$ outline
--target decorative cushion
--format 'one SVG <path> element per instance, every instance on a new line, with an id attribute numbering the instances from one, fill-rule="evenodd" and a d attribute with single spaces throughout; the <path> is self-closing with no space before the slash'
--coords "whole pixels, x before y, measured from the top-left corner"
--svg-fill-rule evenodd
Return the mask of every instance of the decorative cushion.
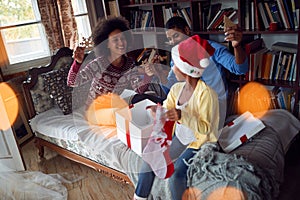
<path id="1" fill-rule="evenodd" d="M 38 80 L 36 84 L 30 91 L 32 98 L 34 107 L 37 114 L 39 114 L 50 109 L 54 106 L 54 101 L 48 94 L 45 90 L 46 84 L 45 86 L 45 82 L 41 75 L 39 75 L 38 78 Z"/>
<path id="2" fill-rule="evenodd" d="M 60 68 L 61 69 L 54 70 L 50 72 L 42 74 L 42 76 L 45 82 L 46 86 L 46 90 L 50 96 L 50 97 L 54 99 L 59 108 L 62 110 L 63 114 L 68 114 L 72 113 L 72 88 L 68 86 L 67 85 L 67 78 L 69 70 L 69 65 L 67 65 Z"/>

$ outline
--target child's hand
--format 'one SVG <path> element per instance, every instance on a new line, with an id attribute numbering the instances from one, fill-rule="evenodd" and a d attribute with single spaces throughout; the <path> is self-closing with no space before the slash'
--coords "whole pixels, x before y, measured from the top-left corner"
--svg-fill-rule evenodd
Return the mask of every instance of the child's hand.
<path id="1" fill-rule="evenodd" d="M 146 109 L 150 109 L 151 110 L 151 114 L 153 118 L 154 119 L 155 119 L 156 113 L 157 105 L 153 105 L 151 106 L 147 106 Z"/>
<path id="2" fill-rule="evenodd" d="M 164 114 L 166 114 L 166 118 L 170 121 L 178 121 L 181 117 L 181 110 L 174 108 L 169 110 Z"/>

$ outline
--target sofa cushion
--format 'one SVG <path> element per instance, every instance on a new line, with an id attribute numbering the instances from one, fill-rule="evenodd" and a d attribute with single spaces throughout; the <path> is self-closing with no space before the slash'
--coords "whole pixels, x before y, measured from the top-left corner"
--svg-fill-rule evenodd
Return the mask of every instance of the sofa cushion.
<path id="1" fill-rule="evenodd" d="M 48 94 L 45 90 L 46 84 L 45 86 L 45 82 L 41 75 L 40 76 L 39 74 L 37 83 L 30 91 L 34 107 L 36 113 L 39 114 L 50 109 L 55 105 L 54 102 L 54 101 Z"/>
<path id="2" fill-rule="evenodd" d="M 46 86 L 46 90 L 50 96 L 50 97 L 54 99 L 59 108 L 62 110 L 63 114 L 68 114 L 72 113 L 72 88 L 68 86 L 67 85 L 67 79 L 69 68 L 68 64 L 67 66 L 62 67 L 59 69 L 51 71 L 47 73 L 42 74 L 42 76 L 45 82 Z"/>

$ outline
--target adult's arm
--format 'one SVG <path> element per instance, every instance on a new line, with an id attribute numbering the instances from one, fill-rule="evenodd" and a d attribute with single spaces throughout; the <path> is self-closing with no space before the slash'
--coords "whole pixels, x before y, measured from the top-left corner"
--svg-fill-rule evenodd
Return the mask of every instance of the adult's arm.
<path id="1" fill-rule="evenodd" d="M 232 73 L 239 75 L 245 74 L 248 70 L 248 60 L 247 56 L 244 57 L 240 54 L 243 54 L 243 51 L 241 51 L 242 47 L 240 46 L 236 48 L 234 50 L 237 55 L 238 56 L 233 55 L 228 49 L 227 47 L 223 45 L 216 42 L 210 41 L 209 40 L 210 45 L 214 48 L 215 48 L 215 52 L 212 58 L 213 61 L 221 65 Z M 243 60 L 242 64 L 240 62 Z"/>

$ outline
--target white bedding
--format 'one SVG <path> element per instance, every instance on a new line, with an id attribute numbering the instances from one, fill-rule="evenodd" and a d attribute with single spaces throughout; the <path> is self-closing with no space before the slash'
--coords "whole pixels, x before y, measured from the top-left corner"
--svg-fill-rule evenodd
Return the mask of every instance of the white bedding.
<path id="1" fill-rule="evenodd" d="M 112 137 L 116 136 L 116 128 L 108 126 L 97 126 L 88 124 L 84 117 L 84 115 L 81 109 L 79 109 L 68 115 L 63 115 L 59 108 L 53 108 L 49 110 L 37 115 L 32 119 L 30 120 L 30 124 L 33 131 L 38 132 L 51 137 L 59 139 L 70 140 L 74 141 L 81 140 L 87 144 L 87 145 L 97 149 L 97 144 L 102 141 L 103 137 Z"/>

